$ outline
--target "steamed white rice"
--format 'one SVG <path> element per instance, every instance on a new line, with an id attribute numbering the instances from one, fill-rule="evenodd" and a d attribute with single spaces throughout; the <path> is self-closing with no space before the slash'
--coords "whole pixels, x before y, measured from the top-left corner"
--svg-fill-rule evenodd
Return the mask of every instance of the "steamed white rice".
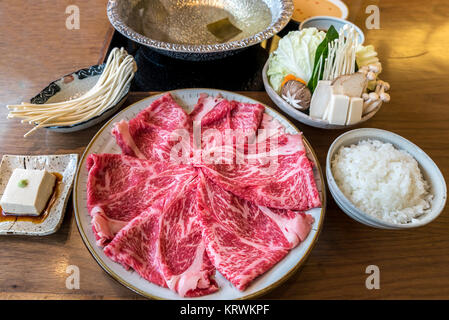
<path id="1" fill-rule="evenodd" d="M 429 192 L 428 183 L 424 180 L 416 160 L 405 151 L 396 149 L 392 144 L 374 140 L 364 140 L 355 145 L 341 148 L 334 158 L 331 165 L 333 174 L 337 184 L 345 196 L 357 207 L 364 212 L 387 222 L 402 224 L 413 222 L 416 218 L 426 213 L 430 206 L 432 196 Z"/>

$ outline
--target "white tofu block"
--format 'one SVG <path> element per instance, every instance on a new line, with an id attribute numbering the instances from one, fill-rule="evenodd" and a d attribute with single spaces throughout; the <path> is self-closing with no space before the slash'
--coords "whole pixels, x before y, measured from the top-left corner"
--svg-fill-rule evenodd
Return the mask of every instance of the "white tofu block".
<path id="1" fill-rule="evenodd" d="M 330 124 L 345 125 L 347 117 L 349 105 L 350 97 L 343 95 L 332 95 L 331 98 L 327 118 Z"/>
<path id="2" fill-rule="evenodd" d="M 358 123 L 361 120 L 363 111 L 363 99 L 361 98 L 353 98 L 355 97 L 351 98 L 350 99 L 348 114 L 346 122 L 346 125 L 350 125 Z"/>
<path id="3" fill-rule="evenodd" d="M 328 120 L 329 109 L 329 105 L 326 109 L 322 118 L 324 120 Z"/>
<path id="4" fill-rule="evenodd" d="M 20 215 L 40 215 L 44 209 L 54 189 L 56 178 L 54 175 L 44 170 L 30 170 L 17 168 L 12 173 L 0 202 L 0 205 L 5 213 Z"/>
<path id="5" fill-rule="evenodd" d="M 329 104 L 332 92 L 331 81 L 319 80 L 317 86 L 315 89 L 311 99 L 310 110 L 310 117 L 315 118 L 323 119 L 326 110 Z"/>

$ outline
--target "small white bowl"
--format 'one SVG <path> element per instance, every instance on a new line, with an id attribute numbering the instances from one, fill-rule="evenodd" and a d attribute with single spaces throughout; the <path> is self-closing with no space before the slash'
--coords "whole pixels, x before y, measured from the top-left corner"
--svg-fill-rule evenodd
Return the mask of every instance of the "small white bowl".
<path id="1" fill-rule="evenodd" d="M 447 197 L 447 189 L 444 177 L 438 167 L 428 155 L 417 146 L 408 140 L 398 135 L 391 132 L 379 129 L 367 128 L 362 128 L 349 131 L 339 136 L 331 145 L 328 152 L 326 162 L 326 175 L 329 189 L 338 206 L 350 217 L 359 222 L 368 226 L 384 229 L 406 229 L 413 228 L 425 225 L 437 218 L 444 209 Z M 417 161 L 424 178 L 430 184 L 430 191 L 433 195 L 430 211 L 418 218 L 413 222 L 405 224 L 397 224 L 386 222 L 363 212 L 352 204 L 345 196 L 339 188 L 333 176 L 331 168 L 331 161 L 340 148 L 354 144 L 367 139 L 374 139 L 391 143 L 395 148 L 405 150 Z"/>
<path id="2" fill-rule="evenodd" d="M 363 31 L 356 25 L 346 20 L 340 18 L 328 16 L 314 16 L 303 21 L 300 25 L 299 30 L 306 28 L 314 27 L 320 30 L 324 30 L 327 31 L 332 24 L 338 32 L 343 28 L 343 26 L 347 24 L 354 27 L 357 32 L 359 36 L 359 44 L 364 44 L 365 38 Z"/>

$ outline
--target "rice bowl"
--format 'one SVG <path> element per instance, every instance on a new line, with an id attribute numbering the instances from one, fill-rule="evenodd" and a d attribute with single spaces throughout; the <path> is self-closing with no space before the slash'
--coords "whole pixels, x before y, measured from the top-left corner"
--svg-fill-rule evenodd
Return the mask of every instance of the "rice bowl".
<path id="1" fill-rule="evenodd" d="M 326 173 L 329 189 L 338 206 L 350 217 L 359 222 L 372 227 L 384 229 L 407 229 L 422 226 L 429 223 L 438 217 L 445 206 L 447 195 L 447 187 L 443 176 L 437 166 L 427 154 L 411 142 L 400 136 L 391 132 L 378 129 L 364 128 L 349 131 L 339 136 L 332 144 L 328 151 L 326 163 Z M 377 217 L 371 215 L 358 208 L 347 198 L 338 185 L 331 169 L 331 161 L 340 148 L 369 139 L 374 139 L 390 143 L 397 149 L 404 150 L 412 156 L 417 161 L 419 168 L 423 175 L 423 179 L 427 181 L 429 185 L 429 191 L 433 196 L 427 213 L 421 215 L 409 223 L 396 223 L 385 221 Z"/>
<path id="2" fill-rule="evenodd" d="M 378 140 L 363 140 L 358 143 L 345 147 L 341 147 L 332 160 L 331 165 L 332 172 L 339 187 L 347 198 L 360 209 L 369 214 L 382 220 L 393 223 L 409 223 L 414 221 L 420 216 L 427 213 L 430 206 L 432 195 L 429 191 L 428 182 L 424 179 L 415 159 L 405 151 L 394 148 L 391 143 L 384 143 Z"/>

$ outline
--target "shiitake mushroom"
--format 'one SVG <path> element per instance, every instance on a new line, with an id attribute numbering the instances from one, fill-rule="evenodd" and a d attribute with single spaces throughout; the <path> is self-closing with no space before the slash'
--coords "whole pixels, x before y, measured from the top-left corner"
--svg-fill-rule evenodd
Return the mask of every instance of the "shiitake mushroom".
<path id="1" fill-rule="evenodd" d="M 281 96 L 290 104 L 297 109 L 302 110 L 306 110 L 310 107 L 311 97 L 311 93 L 308 87 L 303 83 L 299 81 L 295 80 L 288 80 L 283 86 L 281 90 Z"/>

